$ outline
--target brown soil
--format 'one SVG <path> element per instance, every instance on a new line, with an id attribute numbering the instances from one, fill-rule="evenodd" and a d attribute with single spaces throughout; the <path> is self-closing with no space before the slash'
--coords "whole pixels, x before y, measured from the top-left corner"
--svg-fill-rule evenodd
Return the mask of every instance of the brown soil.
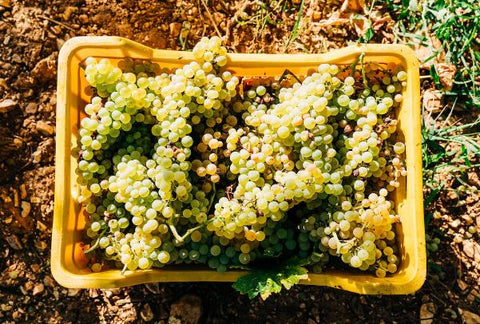
<path id="1" fill-rule="evenodd" d="M 179 35 L 183 27 L 190 25 L 185 48 L 190 50 L 200 37 L 219 33 L 227 36 L 227 45 L 232 52 L 324 52 L 358 40 L 357 29 L 347 21 L 336 25 L 326 25 L 320 22 L 341 6 L 338 0 L 305 1 L 299 38 L 289 41 L 297 17 L 300 0 L 281 1 L 278 11 L 270 10 L 269 22 L 263 27 L 261 19 L 268 13 L 249 0 L 225 1 L 200 0 L 136 1 L 79 0 L 69 1 L 28 0 L 20 1 L 0 0 L 0 145 L 0 322 L 70 322 L 78 323 L 111 322 L 115 323 L 153 321 L 163 323 L 169 322 L 169 316 L 183 306 L 201 312 L 201 322 L 297 322 L 301 323 L 346 322 L 390 322 L 411 323 L 421 321 L 479 323 L 480 319 L 480 248 L 478 234 L 467 234 L 467 226 L 475 226 L 480 231 L 480 200 L 477 192 L 462 197 L 451 191 L 444 191 L 428 211 L 436 214 L 428 228 L 430 236 L 442 238 L 439 251 L 429 255 L 429 275 L 424 287 L 412 296 L 362 296 L 328 288 L 299 286 L 263 301 L 259 300 L 249 301 L 247 297 L 238 295 L 229 284 L 205 283 L 143 285 L 124 289 L 106 290 L 84 290 L 66 289 L 58 285 L 51 276 L 49 262 L 53 201 L 55 141 L 56 68 L 58 50 L 68 38 L 83 35 L 119 35 L 156 48 L 182 49 Z M 388 42 L 394 40 L 390 32 L 391 19 L 386 15 L 375 25 L 377 42 Z M 468 181 L 479 186 L 478 173 L 467 174 Z M 452 178 L 449 185 L 456 186 Z"/>

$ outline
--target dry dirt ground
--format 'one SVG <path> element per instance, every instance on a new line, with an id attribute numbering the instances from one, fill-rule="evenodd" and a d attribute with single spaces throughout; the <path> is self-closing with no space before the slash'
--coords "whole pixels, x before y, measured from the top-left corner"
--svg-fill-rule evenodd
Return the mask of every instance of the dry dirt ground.
<path id="1" fill-rule="evenodd" d="M 480 323 L 480 292 L 479 285 L 480 249 L 478 234 L 467 236 L 464 226 L 475 226 L 480 230 L 479 197 L 473 194 L 462 197 L 448 192 L 439 196 L 431 211 L 439 211 L 428 228 L 429 235 L 441 238 L 439 252 L 429 254 L 429 275 L 423 288 L 412 296 L 361 296 L 328 288 L 300 286 L 271 297 L 265 302 L 238 295 L 229 284 L 210 283 L 142 285 L 125 289 L 107 290 L 82 290 L 66 289 L 58 285 L 51 276 L 49 262 L 53 201 L 55 140 L 56 68 L 58 50 L 68 38 L 81 35 L 119 35 L 153 47 L 172 49 L 190 49 L 202 35 L 225 35 L 228 49 L 238 52 L 308 52 L 317 53 L 344 46 L 358 39 L 358 29 L 345 19 L 333 24 L 321 22 L 341 7 L 338 0 L 305 1 L 298 37 L 290 36 L 298 15 L 299 1 L 278 1 L 278 5 L 271 4 L 268 11 L 259 6 L 259 1 L 178 0 L 160 1 L 107 0 L 37 1 L 0 0 L 0 322 L 116 323 L 152 321 L 160 323 L 198 321 L 207 323 L 238 322 L 300 323 L 387 322 L 408 323 L 453 322 Z M 391 31 L 392 19 L 380 10 L 374 41 L 393 42 Z M 469 180 L 479 182 L 473 172 Z"/>

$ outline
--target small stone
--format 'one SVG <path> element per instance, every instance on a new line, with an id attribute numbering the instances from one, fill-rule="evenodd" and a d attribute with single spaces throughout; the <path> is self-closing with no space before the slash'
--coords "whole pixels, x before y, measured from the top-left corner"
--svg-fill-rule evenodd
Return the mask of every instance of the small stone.
<path id="1" fill-rule="evenodd" d="M 458 219 L 456 219 L 450 222 L 450 226 L 454 227 L 452 228 L 457 228 L 460 224 L 461 226 L 461 221 Z"/>
<path id="2" fill-rule="evenodd" d="M 54 127 L 43 121 L 39 121 L 38 123 L 37 121 L 36 127 L 37 131 L 38 131 L 44 135 L 48 136 L 53 134 L 55 130 Z"/>
<path id="3" fill-rule="evenodd" d="M 22 59 L 20 55 L 16 53 L 12 55 L 11 60 L 16 63 L 22 63 Z"/>
<path id="4" fill-rule="evenodd" d="M 67 295 L 70 297 L 74 297 L 78 295 L 78 294 L 81 290 L 82 289 L 69 288 L 68 291 Z"/>
<path id="5" fill-rule="evenodd" d="M 453 239 L 454 242 L 458 244 L 463 242 L 463 239 L 461 235 L 459 234 L 455 234 L 454 238 Z"/>
<path id="6" fill-rule="evenodd" d="M 22 201 L 21 204 L 21 210 L 22 208 L 21 215 L 23 217 L 27 217 L 29 214 L 31 210 L 31 205 L 30 203 L 26 201 Z"/>
<path id="7" fill-rule="evenodd" d="M 420 312 L 420 323 L 423 324 L 431 324 L 433 321 L 434 316 L 436 311 L 434 303 L 430 302 L 431 303 L 426 303 L 421 305 Z"/>
<path id="8" fill-rule="evenodd" d="M 43 251 L 48 247 L 46 246 L 48 246 L 46 242 L 41 240 L 35 240 L 34 243 L 34 245 L 38 250 Z"/>
<path id="9" fill-rule="evenodd" d="M 30 199 L 31 203 L 32 203 L 36 204 L 41 203 L 41 199 L 38 197 L 33 197 Z"/>
<path id="10" fill-rule="evenodd" d="M 470 241 L 463 241 L 463 250 L 465 254 L 469 257 L 473 259 L 474 257 L 475 251 L 474 247 L 474 243 Z"/>
<path id="11" fill-rule="evenodd" d="M 17 103 L 17 102 L 10 99 L 4 99 L 6 100 L 0 101 L 0 113 L 5 113 L 11 110 L 16 107 Z"/>
<path id="12" fill-rule="evenodd" d="M 167 323 L 177 323 L 194 324 L 198 323 L 202 314 L 202 304 L 200 298 L 196 296 L 192 295 L 185 295 L 177 301 L 172 304 L 170 311 L 170 316 Z"/>
<path id="13" fill-rule="evenodd" d="M 89 297 L 92 298 L 96 298 L 100 295 L 98 293 L 98 289 L 89 289 Z"/>
<path id="14" fill-rule="evenodd" d="M 148 322 L 154 319 L 154 315 L 150 306 L 147 302 L 143 307 L 140 313 L 141 316 L 144 321 Z"/>
<path id="15" fill-rule="evenodd" d="M 25 108 L 25 112 L 28 114 L 35 114 L 37 111 L 37 104 L 33 102 L 30 102 Z"/>
<path id="16" fill-rule="evenodd" d="M 85 14 L 83 14 L 78 17 L 78 18 L 82 24 L 86 24 L 88 21 L 88 16 Z"/>
<path id="17" fill-rule="evenodd" d="M 50 81 L 55 79 L 56 75 L 56 61 L 58 53 L 54 52 L 47 57 L 40 60 L 31 71 L 31 76 L 41 82 L 45 82 Z M 61 33 L 59 26 L 55 26 L 51 29 L 58 29 L 57 34 Z"/>
<path id="18" fill-rule="evenodd" d="M 33 289 L 33 296 L 35 296 L 42 293 L 44 290 L 44 286 L 41 282 L 40 284 L 35 285 Z"/>
<path id="19" fill-rule="evenodd" d="M 472 323 L 480 323 L 480 315 L 476 314 L 466 310 L 459 308 L 459 311 L 463 319 L 464 323 L 468 324 Z"/>
<path id="20" fill-rule="evenodd" d="M 21 198 L 24 199 L 27 197 L 27 193 L 25 184 L 23 184 L 20 186 Z"/>
<path id="21" fill-rule="evenodd" d="M 457 283 L 459 288 L 460 288 L 461 291 L 464 291 L 470 286 L 462 280 L 461 279 L 457 279 Z"/>
<path id="22" fill-rule="evenodd" d="M 19 238 L 15 234 L 11 234 L 13 235 L 7 236 L 5 238 L 7 242 L 13 249 L 17 250 L 21 250 L 23 247 L 21 242 Z"/>
<path id="23" fill-rule="evenodd" d="M 12 309 L 14 307 L 11 305 L 5 304 L 1 304 L 0 307 L 1 310 L 5 312 L 6 312 Z"/>
<path id="24" fill-rule="evenodd" d="M 10 1 L 8 0 L 0 0 L 0 6 L 7 8 L 10 8 L 11 6 Z"/>
<path id="25" fill-rule="evenodd" d="M 34 287 L 35 286 L 33 282 L 31 281 L 27 281 L 24 286 L 25 290 L 28 291 L 32 290 Z"/>
<path id="26" fill-rule="evenodd" d="M 77 7 L 68 6 L 65 10 L 63 14 L 63 18 L 66 22 L 67 21 L 70 19 L 72 13 L 76 12 L 77 11 Z"/>
<path id="27" fill-rule="evenodd" d="M 40 266 L 37 264 L 33 264 L 29 267 L 31 268 L 33 272 L 38 272 L 40 270 Z"/>
<path id="28" fill-rule="evenodd" d="M 37 221 L 36 226 L 36 228 L 42 232 L 46 232 L 48 228 L 47 227 L 45 224 L 40 221 Z"/>
<path id="29" fill-rule="evenodd" d="M 172 23 L 170 23 L 169 27 L 171 36 L 176 37 L 178 37 L 180 33 L 182 25 L 180 24 L 182 23 L 174 22 Z"/>
<path id="30" fill-rule="evenodd" d="M 19 207 L 20 207 L 19 199 L 19 195 L 17 190 L 15 189 L 13 189 L 14 201 L 14 206 L 18 208 Z"/>
<path id="31" fill-rule="evenodd" d="M 52 277 L 47 275 L 48 276 L 45 276 L 43 281 L 45 285 L 49 287 L 53 287 L 55 286 L 55 282 Z"/>
<path id="32" fill-rule="evenodd" d="M 65 40 L 61 38 L 57 38 L 56 41 L 57 49 L 60 50 L 63 46 L 65 42 Z"/>
<path id="33" fill-rule="evenodd" d="M 131 304 L 131 300 L 130 297 L 128 297 L 126 298 L 117 300 L 115 304 L 118 306 L 122 306 L 127 304 Z"/>

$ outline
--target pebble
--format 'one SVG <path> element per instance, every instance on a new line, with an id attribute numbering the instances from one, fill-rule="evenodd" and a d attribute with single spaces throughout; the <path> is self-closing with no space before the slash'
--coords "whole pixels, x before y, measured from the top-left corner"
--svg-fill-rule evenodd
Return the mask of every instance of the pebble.
<path id="1" fill-rule="evenodd" d="M 454 227 L 452 228 L 457 228 L 461 223 L 462 222 L 458 219 L 456 219 L 450 222 L 450 226 Z"/>
<path id="2" fill-rule="evenodd" d="M 47 227 L 45 224 L 40 221 L 37 221 L 36 226 L 36 228 L 42 232 L 46 232 L 48 228 Z"/>
<path id="3" fill-rule="evenodd" d="M 81 290 L 82 289 L 68 288 L 67 296 L 68 295 L 70 297 L 74 297 L 78 295 L 78 294 Z"/>
<path id="4" fill-rule="evenodd" d="M 36 204 L 41 202 L 41 199 L 38 197 L 33 197 L 30 199 L 31 203 L 32 203 Z"/>
<path id="5" fill-rule="evenodd" d="M 62 48 L 65 42 L 66 41 L 61 38 L 57 38 L 56 41 L 58 51 L 59 50 Z"/>
<path id="6" fill-rule="evenodd" d="M 45 285 L 49 287 L 53 287 L 55 286 L 55 282 L 52 277 L 47 275 L 46 277 L 45 275 L 44 281 L 43 279 Z"/>
<path id="7" fill-rule="evenodd" d="M 177 22 L 173 22 L 175 23 L 170 23 L 169 27 L 171 36 L 176 37 L 178 37 L 180 33 L 181 29 L 181 24 Z"/>
<path id="8" fill-rule="evenodd" d="M 27 281 L 24 286 L 25 291 L 29 291 L 33 289 L 35 285 L 32 281 Z M 26 294 L 25 292 L 22 293 Z"/>
<path id="9" fill-rule="evenodd" d="M 88 22 L 88 16 L 85 14 L 83 14 L 78 17 L 81 23 L 84 24 Z"/>
<path id="10" fill-rule="evenodd" d="M 27 193 L 25 184 L 23 184 L 20 186 L 21 198 L 24 199 L 27 197 Z"/>
<path id="11" fill-rule="evenodd" d="M 420 323 L 423 324 L 431 324 L 433 321 L 436 310 L 434 303 L 430 302 L 431 303 L 426 303 L 421 305 L 420 312 Z"/>
<path id="12" fill-rule="evenodd" d="M 466 310 L 459 308 L 459 311 L 463 319 L 464 323 L 468 323 L 466 324 L 473 323 L 480 323 L 480 315 L 476 314 Z"/>
<path id="13" fill-rule="evenodd" d="M 0 113 L 5 113 L 13 109 L 17 104 L 17 102 L 10 99 L 6 99 L 2 101 L 0 101 Z"/>
<path id="14" fill-rule="evenodd" d="M 78 8 L 76 7 L 68 6 L 65 10 L 63 15 L 63 19 L 66 21 L 68 21 L 70 18 L 72 14 L 72 13 L 76 12 Z"/>
<path id="15" fill-rule="evenodd" d="M 141 311 L 140 310 L 140 315 L 144 321 L 148 322 L 154 319 L 154 315 L 150 306 L 147 302 L 143 307 Z"/>
<path id="16" fill-rule="evenodd" d="M 177 323 L 194 324 L 198 323 L 202 314 L 202 306 L 201 299 L 194 295 L 185 295 L 171 305 L 170 314 L 168 321 L 168 323 Z"/>
<path id="17" fill-rule="evenodd" d="M 6 8 L 10 8 L 11 7 L 10 2 L 9 0 L 0 0 L 0 6 L 2 6 Z"/>
<path id="18" fill-rule="evenodd" d="M 35 296 L 42 293 L 44 290 L 44 285 L 41 283 L 37 284 L 36 284 L 33 289 L 33 296 Z"/>
<path id="19" fill-rule="evenodd" d="M 89 297 L 93 298 L 97 298 L 99 296 L 98 291 L 98 289 L 89 289 Z"/>
<path id="20" fill-rule="evenodd" d="M 40 266 L 39 265 L 35 263 L 36 264 L 33 264 L 29 267 L 31 268 L 33 272 L 38 272 L 40 270 Z"/>
<path id="21" fill-rule="evenodd" d="M 28 103 L 25 109 L 25 112 L 29 114 L 35 114 L 37 111 L 37 104 L 33 102 Z"/>
<path id="22" fill-rule="evenodd" d="M 120 293 L 122 291 L 118 288 L 114 288 L 110 289 L 104 289 L 103 291 L 106 297 L 109 298 Z"/>
<path id="23" fill-rule="evenodd" d="M 26 201 L 22 201 L 21 204 L 21 210 L 22 208 L 21 215 L 23 217 L 27 217 L 29 214 L 31 210 L 31 205 L 30 203 Z"/>
<path id="24" fill-rule="evenodd" d="M 13 234 L 9 236 L 6 236 L 5 238 L 7 242 L 10 246 L 11 247 L 16 250 L 21 250 L 23 247 L 21 242 L 17 235 Z"/>
<path id="25" fill-rule="evenodd" d="M 38 123 L 37 121 L 36 127 L 37 131 L 38 131 L 44 135 L 51 135 L 53 134 L 55 130 L 54 127 L 43 121 L 39 121 Z"/>
<path id="26" fill-rule="evenodd" d="M 462 292 L 463 291 L 465 290 L 470 286 L 462 280 L 461 279 L 457 279 L 457 282 L 458 286 Z"/>
<path id="27" fill-rule="evenodd" d="M 475 254 L 474 243 L 470 241 L 463 241 L 463 250 L 465 254 L 469 257 L 473 259 Z"/>
<path id="28" fill-rule="evenodd" d="M 35 240 L 34 243 L 34 245 L 38 250 L 43 251 L 48 247 L 46 246 L 48 246 L 46 242 L 39 240 Z"/>

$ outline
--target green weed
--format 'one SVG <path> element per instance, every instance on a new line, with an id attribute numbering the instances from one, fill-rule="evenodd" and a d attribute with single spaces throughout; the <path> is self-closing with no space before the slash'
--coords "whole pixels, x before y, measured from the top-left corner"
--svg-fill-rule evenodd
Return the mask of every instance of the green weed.
<path id="1" fill-rule="evenodd" d="M 460 97 L 465 107 L 472 106 L 480 109 L 480 41 L 479 37 L 480 19 L 480 2 L 476 0 L 428 0 L 420 2 L 413 0 L 384 0 L 385 6 L 397 14 L 396 19 L 395 36 L 399 42 L 408 43 L 412 45 L 417 44 L 428 47 L 433 54 L 422 63 L 431 63 L 431 75 L 438 88 L 441 88 L 440 79 L 432 61 L 440 52 L 445 51 L 445 62 L 456 66 L 457 70 L 454 79 L 453 89 L 445 92 L 446 96 Z M 429 41 L 430 34 L 434 36 L 441 42 L 441 48 L 434 48 Z"/>

